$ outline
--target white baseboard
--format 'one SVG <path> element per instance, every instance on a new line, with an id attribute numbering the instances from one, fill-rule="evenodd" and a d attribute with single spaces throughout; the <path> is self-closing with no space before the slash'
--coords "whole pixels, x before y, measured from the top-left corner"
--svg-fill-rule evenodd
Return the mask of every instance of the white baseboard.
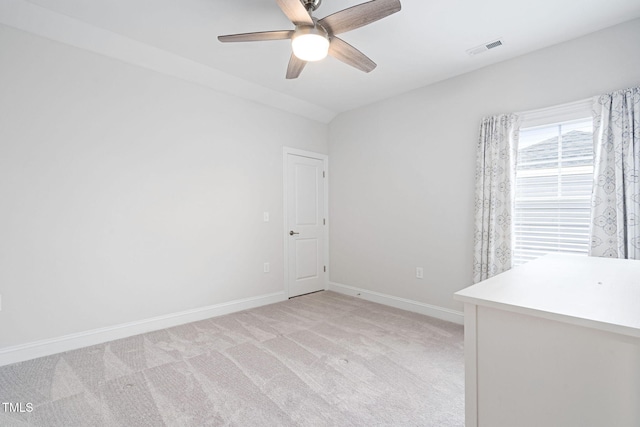
<path id="1" fill-rule="evenodd" d="M 0 349 L 0 366 L 6 365 L 97 344 L 183 324 L 279 302 L 288 299 L 283 291 L 270 294 L 227 302 L 137 321 L 76 333 L 55 338 L 42 340 Z"/>
<path id="2" fill-rule="evenodd" d="M 407 299 L 380 293 L 334 282 L 329 282 L 328 290 L 331 290 L 340 293 L 361 298 L 366 300 L 425 315 L 459 324 L 464 324 L 464 313 L 446 308 L 432 305 Z"/>

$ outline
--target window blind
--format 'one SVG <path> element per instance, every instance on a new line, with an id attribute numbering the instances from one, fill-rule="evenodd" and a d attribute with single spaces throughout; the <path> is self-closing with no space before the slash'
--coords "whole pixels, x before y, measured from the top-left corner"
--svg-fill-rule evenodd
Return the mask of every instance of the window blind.
<path id="1" fill-rule="evenodd" d="M 581 254 L 587 255 L 590 241 L 589 234 L 593 163 L 592 120 L 589 118 L 580 120 L 532 128 L 521 129 L 516 172 L 513 265 L 517 266 L 550 252 Z"/>

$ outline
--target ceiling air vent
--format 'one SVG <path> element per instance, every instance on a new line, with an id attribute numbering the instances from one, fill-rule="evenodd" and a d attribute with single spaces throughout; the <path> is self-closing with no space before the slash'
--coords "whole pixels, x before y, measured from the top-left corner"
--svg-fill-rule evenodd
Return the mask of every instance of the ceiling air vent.
<path id="1" fill-rule="evenodd" d="M 503 45 L 503 43 L 502 39 L 498 39 L 493 41 L 492 41 L 479 46 L 473 48 L 466 51 L 469 55 L 474 56 L 487 51 L 491 49 L 493 49 Z"/>

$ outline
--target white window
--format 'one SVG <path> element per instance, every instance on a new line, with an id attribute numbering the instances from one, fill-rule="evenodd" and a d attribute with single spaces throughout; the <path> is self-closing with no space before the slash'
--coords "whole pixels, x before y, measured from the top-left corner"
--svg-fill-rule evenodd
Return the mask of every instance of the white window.
<path id="1" fill-rule="evenodd" d="M 514 225 L 513 265 L 517 266 L 551 252 L 579 254 L 587 254 L 590 242 L 589 235 L 591 196 L 593 176 L 593 121 L 587 113 L 583 118 L 548 124 L 520 128 L 516 175 Z"/>

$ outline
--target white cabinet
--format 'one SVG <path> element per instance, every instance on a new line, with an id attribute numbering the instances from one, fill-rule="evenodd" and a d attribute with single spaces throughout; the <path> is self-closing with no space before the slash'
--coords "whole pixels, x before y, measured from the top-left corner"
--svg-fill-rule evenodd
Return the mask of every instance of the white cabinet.
<path id="1" fill-rule="evenodd" d="M 454 297 L 465 305 L 466 427 L 640 427 L 640 261 L 610 259 L 560 255 L 548 255 L 456 293 Z"/>

